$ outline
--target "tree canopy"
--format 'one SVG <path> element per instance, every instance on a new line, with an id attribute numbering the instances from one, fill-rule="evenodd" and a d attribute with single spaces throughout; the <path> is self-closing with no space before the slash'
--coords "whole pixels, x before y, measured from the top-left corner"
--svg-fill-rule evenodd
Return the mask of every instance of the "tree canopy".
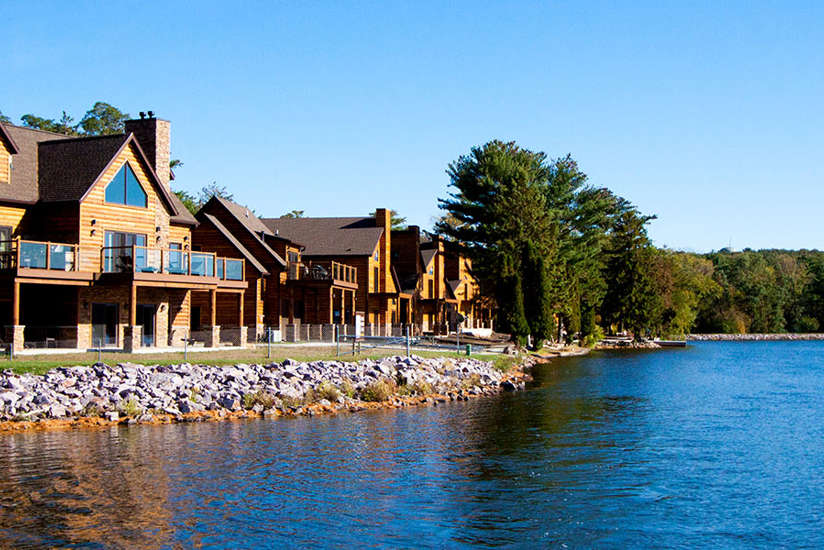
<path id="1" fill-rule="evenodd" d="M 21 116 L 22 125 L 30 128 L 44 130 L 72 136 L 87 136 L 108 135 L 122 133 L 124 129 L 124 122 L 131 117 L 117 108 L 105 102 L 97 101 L 84 115 L 78 123 L 74 123 L 75 118 L 63 111 L 61 117 L 56 119 L 43 117 L 29 113 Z"/>

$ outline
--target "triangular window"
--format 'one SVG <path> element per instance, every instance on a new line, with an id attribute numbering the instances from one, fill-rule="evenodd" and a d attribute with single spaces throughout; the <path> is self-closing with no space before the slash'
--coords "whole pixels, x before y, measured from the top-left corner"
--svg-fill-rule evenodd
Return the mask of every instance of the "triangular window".
<path id="1" fill-rule="evenodd" d="M 126 162 L 107 186 L 105 192 L 105 201 L 110 203 L 121 204 L 146 208 L 147 206 L 147 195 L 140 184 L 134 172 Z"/>

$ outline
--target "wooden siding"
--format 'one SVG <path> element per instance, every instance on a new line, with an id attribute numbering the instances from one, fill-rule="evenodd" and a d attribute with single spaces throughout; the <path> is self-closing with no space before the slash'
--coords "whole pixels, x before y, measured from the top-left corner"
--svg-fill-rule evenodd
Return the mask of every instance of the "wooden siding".
<path id="1" fill-rule="evenodd" d="M 131 145 L 120 154 L 80 204 L 79 215 L 79 243 L 81 247 L 81 269 L 94 271 L 99 270 L 100 258 L 98 247 L 104 246 L 104 236 L 106 231 L 119 231 L 146 235 L 147 247 L 168 247 L 170 232 L 170 210 L 151 183 L 147 171 L 135 154 L 134 147 Z M 105 188 L 125 162 L 129 163 L 147 196 L 147 208 L 115 204 L 105 202 Z M 182 238 L 190 233 L 187 228 L 175 227 L 175 238 Z"/>
<path id="2" fill-rule="evenodd" d="M 21 223 L 26 212 L 25 208 L 14 207 L 10 206 L 0 206 L 0 226 L 8 226 L 12 228 L 12 236 L 17 236 L 18 234 Z"/>
<path id="3" fill-rule="evenodd" d="M 12 156 L 4 140 L 0 139 L 0 185 L 6 185 L 10 184 L 10 160 Z"/>

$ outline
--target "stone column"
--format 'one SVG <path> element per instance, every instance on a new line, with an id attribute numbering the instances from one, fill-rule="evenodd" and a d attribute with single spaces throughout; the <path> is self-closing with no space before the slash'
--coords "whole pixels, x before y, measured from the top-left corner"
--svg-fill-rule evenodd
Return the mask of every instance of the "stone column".
<path id="1" fill-rule="evenodd" d="M 7 340 L 13 344 L 14 352 L 16 353 L 24 349 L 24 335 L 25 325 L 14 325 L 7 328 L 7 334 L 6 336 Z"/>
<path id="2" fill-rule="evenodd" d="M 143 327 L 140 325 L 126 325 L 124 332 L 124 343 L 123 348 L 126 353 L 131 353 L 140 348 L 142 341 L 142 331 Z"/>
<path id="3" fill-rule="evenodd" d="M 239 329 L 239 341 L 237 345 L 242 348 L 245 348 L 246 346 L 248 335 L 248 327 L 242 325 Z"/>
<path id="4" fill-rule="evenodd" d="M 220 344 L 220 335 L 221 327 L 217 325 L 213 325 L 209 327 L 203 327 L 205 334 L 205 341 L 204 345 L 207 347 L 218 347 Z"/>

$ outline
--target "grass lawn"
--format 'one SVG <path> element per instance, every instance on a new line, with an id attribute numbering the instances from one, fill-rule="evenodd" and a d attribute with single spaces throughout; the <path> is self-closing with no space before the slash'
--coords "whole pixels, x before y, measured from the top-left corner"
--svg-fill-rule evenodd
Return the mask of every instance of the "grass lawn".
<path id="1" fill-rule="evenodd" d="M 350 354 L 336 357 L 334 346 L 305 347 L 301 346 L 278 345 L 272 347 L 271 359 L 267 358 L 267 348 L 205 352 L 189 352 L 188 362 L 194 364 L 225 365 L 241 363 L 261 363 L 278 362 L 287 358 L 299 361 L 337 360 L 352 361 L 351 349 Z M 92 365 L 97 362 L 97 352 L 60 355 L 41 355 L 19 356 L 13 360 L 0 360 L 0 369 L 10 369 L 16 373 L 29 373 L 42 374 L 56 367 L 67 366 Z M 180 352 L 151 354 L 129 354 L 114 352 L 104 352 L 102 356 L 103 362 L 112 365 L 119 363 L 129 363 L 149 365 L 156 364 L 175 364 L 184 362 L 184 354 Z M 517 358 L 495 354 L 473 354 L 472 357 L 483 360 L 495 361 L 497 367 L 504 371 L 517 362 Z M 376 350 L 372 349 L 356 355 L 356 359 L 375 358 L 397 355 L 405 355 L 405 349 L 388 349 Z M 412 354 L 424 357 L 465 357 L 465 355 L 447 351 L 425 351 L 412 349 Z"/>

